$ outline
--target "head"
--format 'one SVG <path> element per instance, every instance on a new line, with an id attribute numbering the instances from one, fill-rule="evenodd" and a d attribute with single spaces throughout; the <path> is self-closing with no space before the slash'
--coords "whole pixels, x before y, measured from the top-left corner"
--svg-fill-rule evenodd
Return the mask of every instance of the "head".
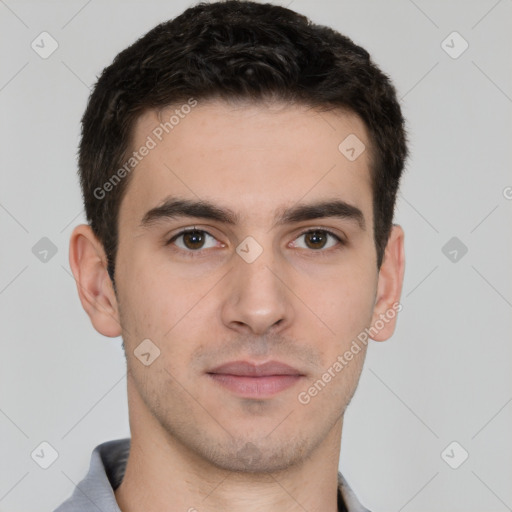
<path id="1" fill-rule="evenodd" d="M 355 390 L 364 359 L 366 342 L 340 368 L 336 364 L 366 329 L 376 341 L 388 338 L 393 331 L 403 275 L 403 232 L 393 222 L 395 200 L 407 152 L 404 122 L 392 83 L 371 60 L 369 54 L 346 37 L 285 8 L 269 4 L 229 1 L 194 6 L 173 20 L 160 24 L 118 55 L 97 80 L 82 120 L 79 172 L 88 224 L 76 227 L 70 242 L 70 261 L 82 302 L 96 330 L 107 336 L 122 336 L 128 364 L 130 410 L 139 413 L 131 420 L 132 436 L 151 427 L 169 441 L 225 469 L 264 471 L 282 469 L 304 458 L 340 428 L 342 415 Z M 215 369 L 228 361 L 280 361 L 294 368 L 298 376 L 291 386 L 267 398 L 241 396 L 217 381 Z M 297 397 L 320 379 L 325 385 L 305 402 Z M 287 411 L 294 419 L 280 423 Z M 254 449 L 258 457 L 242 455 Z"/>

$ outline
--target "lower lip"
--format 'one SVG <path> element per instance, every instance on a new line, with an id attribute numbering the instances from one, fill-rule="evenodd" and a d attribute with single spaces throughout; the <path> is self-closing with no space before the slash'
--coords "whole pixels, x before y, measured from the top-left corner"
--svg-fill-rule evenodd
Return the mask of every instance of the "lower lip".
<path id="1" fill-rule="evenodd" d="M 249 376 L 240 376 L 228 374 L 208 374 L 211 378 L 222 386 L 242 397 L 251 398 L 261 398 L 270 397 L 293 386 L 301 379 L 301 375 L 275 375 L 255 377 Z"/>

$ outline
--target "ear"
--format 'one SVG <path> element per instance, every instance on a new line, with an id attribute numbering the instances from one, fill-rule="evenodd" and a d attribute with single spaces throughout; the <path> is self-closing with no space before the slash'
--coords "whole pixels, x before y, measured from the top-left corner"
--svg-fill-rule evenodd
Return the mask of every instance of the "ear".
<path id="1" fill-rule="evenodd" d="M 393 225 L 388 241 L 379 274 L 377 288 L 376 300 L 373 313 L 370 332 L 372 333 L 371 338 L 376 341 L 382 341 L 386 340 L 393 334 L 396 324 L 397 314 L 402 308 L 400 302 L 405 265 L 404 242 L 404 233 L 402 228 L 398 225 Z"/>
<path id="2" fill-rule="evenodd" d="M 97 239 L 89 225 L 83 224 L 75 227 L 71 235 L 69 249 L 69 263 L 76 282 L 80 300 L 94 327 L 100 333 L 109 337 L 116 337 L 121 335 L 121 327 L 119 319 L 118 304 L 110 277 L 107 271 L 107 259 L 101 242 Z"/>

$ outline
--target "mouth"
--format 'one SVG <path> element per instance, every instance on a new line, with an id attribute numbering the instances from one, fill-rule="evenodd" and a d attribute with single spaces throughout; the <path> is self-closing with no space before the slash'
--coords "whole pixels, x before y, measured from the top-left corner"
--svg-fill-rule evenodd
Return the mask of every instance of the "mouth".
<path id="1" fill-rule="evenodd" d="M 256 364 L 245 361 L 233 361 L 235 362 L 226 363 L 207 372 L 207 375 L 215 382 L 224 388 L 239 396 L 246 398 L 269 398 L 291 387 L 299 382 L 305 375 L 297 369 L 283 363 L 275 361 L 270 361 L 263 364 Z"/>

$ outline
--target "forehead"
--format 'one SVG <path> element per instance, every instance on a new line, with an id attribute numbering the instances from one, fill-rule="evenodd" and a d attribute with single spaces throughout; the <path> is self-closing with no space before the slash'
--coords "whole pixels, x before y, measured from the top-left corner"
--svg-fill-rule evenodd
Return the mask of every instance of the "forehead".
<path id="1" fill-rule="evenodd" d="M 369 168 L 369 139 L 364 123 L 355 114 L 339 111 L 319 112 L 309 107 L 286 105 L 228 104 L 220 101 L 198 102 L 193 106 L 176 105 L 159 111 L 147 111 L 135 123 L 132 136 L 132 150 L 137 153 L 137 162 L 122 204 L 120 218 L 125 214 L 140 219 L 148 208 L 153 207 L 170 195 L 196 199 L 205 199 L 225 205 L 231 205 L 233 210 L 254 217 L 273 216 L 276 210 L 292 203 L 339 195 L 342 199 L 358 207 L 369 217 L 371 209 L 371 182 Z"/>

